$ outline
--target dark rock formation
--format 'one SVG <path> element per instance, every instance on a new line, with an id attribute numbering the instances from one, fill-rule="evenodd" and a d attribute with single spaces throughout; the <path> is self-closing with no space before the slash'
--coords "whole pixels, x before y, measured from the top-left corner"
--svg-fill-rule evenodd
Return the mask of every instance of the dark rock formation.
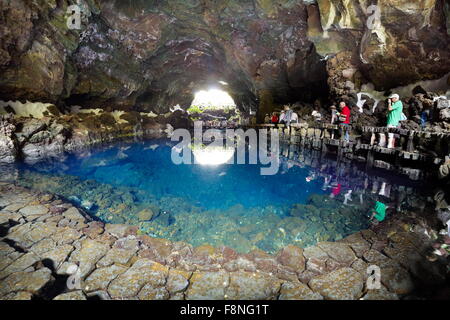
<path id="1" fill-rule="evenodd" d="M 16 128 L 13 117 L 9 115 L 7 116 L 0 116 L 0 163 L 6 162 L 7 163 L 11 163 L 16 160 L 17 152 L 17 147 L 16 149 L 17 144 L 14 136 L 14 132 Z"/>
<path id="2" fill-rule="evenodd" d="M 450 64 L 449 35 L 446 28 L 446 12 L 444 8 L 445 1 L 440 0 L 428 1 L 371 1 L 374 5 L 365 7 L 363 1 L 318 0 L 323 30 L 321 34 L 312 38 L 320 54 L 327 54 L 330 58 L 327 64 L 330 88 L 338 95 L 345 94 L 345 84 L 347 80 L 353 81 L 357 90 L 363 82 L 372 82 L 377 90 L 381 91 L 408 84 L 425 79 L 435 79 L 441 77 L 450 71 Z"/>
<path id="3" fill-rule="evenodd" d="M 12 3 L 2 3 L 0 8 L 4 19 L 3 28 L 8 37 L 2 38 L 1 65 L 4 76 L 0 83 L 3 99 L 33 99 L 108 108 L 121 106 L 127 108 L 134 106 L 139 110 L 167 111 L 171 105 L 180 104 L 185 106 L 191 103 L 194 91 L 207 86 L 224 86 L 244 110 L 256 105 L 256 100 L 269 96 L 277 101 L 287 101 L 299 98 L 315 86 L 323 86 L 326 79 L 325 66 L 316 52 L 313 44 L 307 38 L 307 10 L 302 1 L 273 3 L 268 1 L 222 3 L 215 1 L 87 1 L 83 7 L 83 21 L 81 30 L 68 30 L 66 8 L 75 1 L 47 2 L 35 7 L 24 0 Z M 218 81 L 225 81 L 229 85 L 220 85 Z"/>
<path id="4" fill-rule="evenodd" d="M 12 163 L 20 158 L 28 161 L 32 161 L 46 157 L 59 155 L 65 151 L 74 150 L 98 143 L 108 142 L 118 139 L 133 137 L 150 137 L 161 136 L 167 125 L 176 128 L 181 127 L 185 128 L 190 126 L 191 122 L 186 116 L 175 114 L 170 114 L 153 117 L 135 112 L 127 112 L 117 115 L 113 113 L 103 112 L 96 114 L 93 111 L 89 113 L 76 113 L 54 117 L 35 118 L 21 117 L 15 118 L 11 115 L 0 116 L 0 163 Z"/>
<path id="5" fill-rule="evenodd" d="M 368 3 L 356 0 L 291 1 L 283 0 L 228 1 L 198 0 L 131 1 L 117 0 L 105 1 L 81 0 L 81 28 L 77 30 L 67 26 L 74 17 L 68 8 L 77 2 L 73 0 L 45 1 L 18 1 L 0 1 L 1 38 L 0 43 L 0 99 L 51 102 L 59 106 L 78 105 L 85 107 L 99 107 L 109 111 L 118 109 L 162 113 L 178 103 L 185 108 L 191 103 L 195 91 L 213 86 L 227 90 L 242 111 L 259 110 L 260 119 L 280 103 L 292 103 L 300 100 L 312 102 L 319 96 L 323 98 L 328 95 L 328 85 L 333 97 L 356 94 L 363 83 L 373 83 L 375 89 L 381 91 L 427 79 L 438 79 L 450 71 L 449 7 L 444 0 L 394 1 L 372 1 Z M 443 110 L 440 119 L 448 119 L 448 110 Z M 364 117 L 369 121 L 373 115 L 367 110 Z M 424 94 L 416 90 L 415 94 Z"/>

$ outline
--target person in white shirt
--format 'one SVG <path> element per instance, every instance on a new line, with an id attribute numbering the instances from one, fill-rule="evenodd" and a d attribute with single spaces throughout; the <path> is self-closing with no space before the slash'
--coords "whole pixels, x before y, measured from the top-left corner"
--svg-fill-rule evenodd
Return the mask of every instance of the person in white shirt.
<path id="1" fill-rule="evenodd" d="M 314 110 L 311 115 L 314 117 L 315 121 L 320 122 L 322 120 L 322 116 L 321 113 L 316 110 Z"/>
<path id="2" fill-rule="evenodd" d="M 332 105 L 330 109 L 331 109 L 331 124 L 334 124 L 337 120 L 338 119 L 336 106 L 334 105 Z"/>
<path id="3" fill-rule="evenodd" d="M 279 119 L 279 123 L 281 124 L 285 124 L 285 117 L 286 115 L 284 110 L 282 111 L 281 112 Z"/>
<path id="4" fill-rule="evenodd" d="M 293 112 L 291 118 L 291 124 L 293 123 L 298 124 L 298 114 L 295 112 Z"/>

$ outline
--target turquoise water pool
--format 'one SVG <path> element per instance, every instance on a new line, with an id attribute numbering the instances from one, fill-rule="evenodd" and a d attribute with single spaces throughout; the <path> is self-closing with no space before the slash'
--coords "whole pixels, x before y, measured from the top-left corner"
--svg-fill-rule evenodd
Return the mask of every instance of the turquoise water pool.
<path id="1" fill-rule="evenodd" d="M 377 199 L 399 208 L 406 200 L 406 194 L 414 192 L 414 187 L 409 182 L 367 173 L 353 165 L 323 158 L 317 153 L 291 146 L 281 146 L 280 165 L 277 175 L 265 176 L 260 175 L 260 165 L 238 164 L 209 164 L 175 165 L 171 160 L 171 152 L 175 143 L 165 139 L 116 143 L 116 144 L 64 155 L 57 159 L 41 161 L 30 164 L 23 163 L 2 168 L 4 179 L 14 179 L 18 184 L 58 194 L 81 206 L 94 218 L 110 223 L 125 223 L 139 226 L 142 233 L 175 241 L 185 241 L 195 246 L 206 244 L 217 246 L 226 245 L 240 252 L 248 252 L 254 249 L 261 249 L 272 253 L 289 244 L 307 247 L 319 241 L 335 241 L 369 226 L 367 214 Z"/>

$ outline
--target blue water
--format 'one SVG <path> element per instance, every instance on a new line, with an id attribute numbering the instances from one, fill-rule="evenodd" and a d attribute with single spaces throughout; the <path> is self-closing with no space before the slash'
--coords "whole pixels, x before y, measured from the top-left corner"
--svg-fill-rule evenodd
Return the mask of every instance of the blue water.
<path id="1" fill-rule="evenodd" d="M 243 164 L 239 165 L 214 165 L 184 164 L 176 165 L 171 160 L 171 147 L 165 141 L 150 141 L 143 144 L 130 144 L 95 153 L 85 161 L 79 161 L 76 156 L 70 156 L 65 163 L 68 167 L 66 174 L 78 176 L 83 179 L 94 179 L 100 182 L 120 186 L 134 187 L 148 192 L 158 197 L 168 196 L 183 197 L 207 210 L 214 209 L 226 209 L 238 203 L 245 207 L 282 206 L 304 202 L 310 193 L 323 193 L 319 181 L 305 183 L 305 179 L 310 173 L 306 168 L 293 167 L 288 174 L 284 174 L 280 171 L 277 175 L 264 176 L 260 175 L 260 165 Z M 153 150 L 148 147 L 157 143 L 159 147 Z"/>
<path id="2" fill-rule="evenodd" d="M 14 176 L 17 183 L 29 187 L 58 194 L 86 210 L 93 218 L 110 223 L 125 223 L 139 226 L 142 233 L 175 241 L 186 241 L 195 246 L 207 243 L 217 246 L 226 245 L 244 253 L 258 248 L 272 253 L 289 244 L 305 247 L 320 241 L 333 241 L 369 226 L 367 213 L 377 200 L 395 204 L 406 188 L 390 178 L 381 178 L 377 175 L 370 175 L 350 164 L 342 164 L 322 159 L 310 151 L 284 146 L 281 151 L 281 163 L 277 174 L 265 176 L 260 173 L 261 165 L 239 164 L 206 165 L 194 164 L 174 164 L 171 159 L 172 147 L 176 144 L 164 139 L 125 143 L 117 143 L 30 164 L 23 163 L 7 170 L 19 172 Z M 344 204 L 344 196 L 351 189 L 353 193 L 349 202 Z M 150 219 L 144 214 L 149 209 L 154 214 Z"/>

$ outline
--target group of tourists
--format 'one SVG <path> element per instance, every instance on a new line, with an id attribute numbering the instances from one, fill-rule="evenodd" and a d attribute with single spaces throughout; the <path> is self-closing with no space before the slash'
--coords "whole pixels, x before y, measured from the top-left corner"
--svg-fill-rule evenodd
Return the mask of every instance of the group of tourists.
<path id="1" fill-rule="evenodd" d="M 351 112 L 345 101 L 341 101 L 339 105 L 339 112 L 334 104 L 330 107 L 331 111 L 331 124 L 336 124 L 337 122 L 340 126 L 341 136 L 345 141 L 349 141 L 349 132 L 350 128 Z M 406 120 L 406 117 L 403 112 L 403 105 L 398 94 L 393 94 L 389 97 L 388 102 L 387 127 L 390 128 L 400 128 L 400 122 Z M 388 148 L 394 148 L 395 144 L 395 138 L 394 133 L 389 133 L 389 137 Z M 320 113 L 315 110 L 312 114 L 316 121 L 320 121 L 321 117 Z"/>
<path id="2" fill-rule="evenodd" d="M 218 128 L 222 129 L 229 128 L 235 128 L 239 125 L 234 121 L 232 120 L 220 119 L 217 119 L 213 120 L 208 120 L 204 121 L 204 125 L 205 127 L 214 128 Z"/>
<path id="3" fill-rule="evenodd" d="M 267 124 L 283 124 L 288 125 L 297 124 L 299 123 L 298 114 L 292 110 L 289 106 L 286 106 L 281 112 L 279 116 L 278 116 L 276 112 L 273 112 L 271 117 L 268 113 L 265 116 L 265 121 L 263 121 Z"/>
<path id="4" fill-rule="evenodd" d="M 351 114 L 351 110 L 345 101 L 340 101 L 338 109 L 335 104 L 330 107 L 331 113 L 331 124 L 338 124 L 340 128 L 340 135 L 342 140 L 349 142 L 350 140 Z M 406 117 L 403 112 L 403 105 L 398 94 L 393 94 L 389 96 L 388 103 L 387 126 L 389 128 L 400 128 L 400 122 L 406 120 Z M 272 115 L 266 114 L 264 121 L 267 124 L 283 124 L 287 125 L 298 124 L 299 122 L 298 114 L 292 110 L 288 105 L 279 114 L 273 111 Z M 388 139 L 387 148 L 394 148 L 396 137 L 394 133 L 388 133 Z M 318 109 L 315 109 L 311 115 L 315 122 L 322 122 L 322 115 Z M 424 115 L 422 121 L 422 127 L 428 118 L 428 115 Z M 334 132 L 332 137 L 334 139 Z"/>

